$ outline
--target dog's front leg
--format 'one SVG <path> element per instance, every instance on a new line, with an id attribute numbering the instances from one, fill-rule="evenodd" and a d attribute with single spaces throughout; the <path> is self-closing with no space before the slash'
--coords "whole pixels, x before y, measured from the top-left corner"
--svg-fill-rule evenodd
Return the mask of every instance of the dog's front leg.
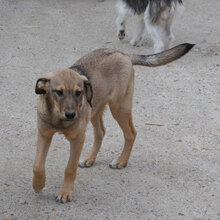
<path id="1" fill-rule="evenodd" d="M 33 168 L 33 174 L 34 174 L 33 178 L 32 185 L 35 191 L 35 192 L 39 192 L 44 188 L 45 184 L 46 177 L 45 172 L 45 163 L 49 147 L 50 147 L 51 142 L 54 132 L 41 130 L 39 128 L 38 132 L 38 136 L 37 147 L 36 155 Z"/>
<path id="2" fill-rule="evenodd" d="M 123 1 L 118 1 L 117 5 L 118 15 L 116 20 L 117 32 L 117 33 L 119 40 L 121 40 L 125 38 L 125 25 L 126 21 L 129 16 L 129 11 L 126 5 Z"/>
<path id="3" fill-rule="evenodd" d="M 78 163 L 82 149 L 84 142 L 85 138 L 85 134 L 80 134 L 73 140 L 69 139 L 70 143 L 70 153 L 69 160 L 67 166 L 65 170 L 64 181 L 62 186 L 58 193 L 57 192 L 56 201 L 59 202 L 64 203 L 72 200 L 73 198 L 74 183 L 76 175 L 78 164 Z"/>

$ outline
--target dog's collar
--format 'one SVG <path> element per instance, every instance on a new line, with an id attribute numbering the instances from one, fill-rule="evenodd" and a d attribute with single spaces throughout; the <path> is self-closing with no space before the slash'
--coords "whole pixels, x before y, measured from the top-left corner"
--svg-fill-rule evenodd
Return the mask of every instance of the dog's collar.
<path id="1" fill-rule="evenodd" d="M 81 66 L 77 65 L 72 65 L 74 66 L 69 67 L 69 69 L 73 70 L 80 74 L 81 75 L 85 76 L 88 80 L 89 80 L 89 79 L 85 71 Z"/>

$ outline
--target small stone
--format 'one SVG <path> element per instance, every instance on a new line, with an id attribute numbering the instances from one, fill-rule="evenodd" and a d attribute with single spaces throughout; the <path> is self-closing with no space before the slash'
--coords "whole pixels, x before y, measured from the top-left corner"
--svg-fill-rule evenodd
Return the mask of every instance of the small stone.
<path id="1" fill-rule="evenodd" d="M 23 205 L 27 204 L 26 200 L 22 199 L 19 199 L 19 203 Z"/>
<path id="2" fill-rule="evenodd" d="M 182 213 L 178 213 L 178 215 L 183 216 L 185 215 Z"/>

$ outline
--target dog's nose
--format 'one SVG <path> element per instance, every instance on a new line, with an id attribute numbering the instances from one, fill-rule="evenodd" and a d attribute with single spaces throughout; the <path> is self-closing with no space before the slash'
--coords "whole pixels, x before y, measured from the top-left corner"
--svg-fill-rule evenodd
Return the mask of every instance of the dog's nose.
<path id="1" fill-rule="evenodd" d="M 66 118 L 69 119 L 74 119 L 75 116 L 75 112 L 73 111 L 66 111 L 65 114 Z"/>

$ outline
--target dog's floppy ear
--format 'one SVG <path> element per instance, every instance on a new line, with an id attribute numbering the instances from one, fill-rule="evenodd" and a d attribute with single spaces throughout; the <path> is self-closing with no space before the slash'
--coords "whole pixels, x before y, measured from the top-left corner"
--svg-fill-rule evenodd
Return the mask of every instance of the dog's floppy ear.
<path id="1" fill-rule="evenodd" d="M 89 80 L 85 80 L 84 83 L 85 91 L 87 99 L 88 102 L 91 107 L 92 107 L 92 102 L 91 104 L 93 96 L 93 91 L 91 83 L 90 84 Z"/>
<path id="2" fill-rule="evenodd" d="M 54 75 L 54 73 L 53 72 L 49 72 L 49 73 L 44 74 L 42 78 L 38 79 L 36 83 L 35 92 L 37 94 L 45 94 L 47 93 L 49 89 L 50 81 Z"/>
<path id="3" fill-rule="evenodd" d="M 37 80 L 35 89 L 35 93 L 38 94 L 45 94 L 47 93 L 49 89 L 50 79 L 46 78 L 41 78 Z"/>

